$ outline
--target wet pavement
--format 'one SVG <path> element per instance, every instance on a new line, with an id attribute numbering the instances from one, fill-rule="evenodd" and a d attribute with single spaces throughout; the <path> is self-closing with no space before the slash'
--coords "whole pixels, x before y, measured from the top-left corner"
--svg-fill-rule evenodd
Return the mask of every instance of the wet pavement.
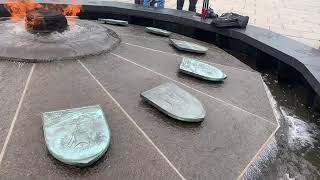
<path id="1" fill-rule="evenodd" d="M 1 73 L 1 94 L 8 110 L 0 110 L 3 126 L 0 139 L 2 150 L 0 156 L 0 173 L 1 179 L 137 179 L 232 179 L 241 178 L 248 166 L 255 160 L 256 156 L 265 146 L 266 142 L 278 127 L 278 123 L 274 115 L 261 75 L 229 54 L 213 45 L 204 43 L 174 34 L 173 37 L 185 40 L 191 40 L 209 48 L 207 55 L 195 55 L 178 52 L 168 45 L 169 39 L 165 37 L 160 37 L 143 32 L 143 27 L 136 26 L 122 27 L 116 27 L 109 25 L 104 25 L 119 34 L 122 39 L 120 46 L 108 54 L 90 57 L 79 60 L 19 65 L 14 62 L 0 61 Z M 109 124 L 112 136 L 110 148 L 102 158 L 89 168 L 77 168 L 60 163 L 49 154 L 46 148 L 42 132 L 41 113 L 51 111 L 99 104 L 109 117 Z M 206 109 L 207 115 L 203 123 L 185 123 L 177 121 L 163 114 L 142 100 L 140 93 L 166 82 L 173 82 L 200 100 Z M 183 56 L 194 57 L 217 67 L 227 74 L 228 78 L 222 83 L 213 83 L 178 73 L 179 64 L 182 60 Z"/>
<path id="2" fill-rule="evenodd" d="M 262 73 L 263 78 L 270 90 L 270 94 L 279 116 L 278 116 L 280 127 L 273 140 L 268 145 L 267 149 L 255 164 L 250 173 L 247 174 L 248 179 L 252 179 L 256 178 L 263 179 L 287 179 L 289 178 L 302 180 L 307 179 L 320 179 L 320 115 L 318 109 L 309 106 L 307 100 L 308 96 L 306 87 L 299 82 L 279 82 L 274 74 L 269 71 L 263 72 Z"/>

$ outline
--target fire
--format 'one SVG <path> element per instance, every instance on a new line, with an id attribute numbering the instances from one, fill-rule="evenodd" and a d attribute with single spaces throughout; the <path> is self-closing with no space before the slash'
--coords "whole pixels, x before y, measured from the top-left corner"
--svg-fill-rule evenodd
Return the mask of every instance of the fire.
<path id="1" fill-rule="evenodd" d="M 63 12 L 65 16 L 76 16 L 80 13 L 81 9 L 81 5 L 80 5 L 75 1 L 77 0 L 72 0 L 71 3 L 72 4 L 67 5 L 67 7 L 63 9 Z M 70 25 L 74 25 L 75 23 L 75 19 L 70 18 L 69 20 L 68 18 L 68 24 Z"/>
<path id="2" fill-rule="evenodd" d="M 81 5 L 80 4 L 75 1 L 77 0 L 72 0 L 71 3 L 72 4 L 67 5 L 67 7 L 63 9 L 64 15 L 67 16 L 76 16 L 80 13 L 81 9 Z"/>
<path id="3" fill-rule="evenodd" d="M 42 8 L 43 6 L 34 2 L 32 1 L 34 0 L 18 0 L 16 1 L 7 1 L 5 5 L 5 6 L 11 15 L 12 20 L 17 20 L 26 16 L 27 12 L 32 10 Z"/>
<path id="4" fill-rule="evenodd" d="M 28 12 L 34 10 L 40 9 L 51 10 L 49 9 L 57 10 L 61 10 L 65 16 L 76 16 L 80 13 L 81 9 L 81 5 L 75 0 L 73 0 L 70 4 L 66 6 L 58 5 L 42 5 L 37 3 L 32 0 L 6 0 L 6 4 L 5 6 L 11 15 L 11 19 L 13 20 L 17 20 L 25 17 L 27 13 Z"/>

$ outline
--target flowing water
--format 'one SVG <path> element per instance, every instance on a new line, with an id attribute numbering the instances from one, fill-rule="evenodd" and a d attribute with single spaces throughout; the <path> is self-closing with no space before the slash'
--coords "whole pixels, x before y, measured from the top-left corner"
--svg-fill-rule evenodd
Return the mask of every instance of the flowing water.
<path id="1" fill-rule="evenodd" d="M 275 75 L 269 72 L 263 72 L 262 76 L 268 88 L 271 98 L 280 127 L 265 149 L 261 153 L 257 161 L 250 167 L 248 172 L 245 176 L 246 179 L 280 179 L 284 180 L 293 179 L 320 179 L 320 115 L 319 110 L 317 110 L 307 106 L 306 88 L 297 82 L 292 83 L 286 82 L 279 83 Z"/>

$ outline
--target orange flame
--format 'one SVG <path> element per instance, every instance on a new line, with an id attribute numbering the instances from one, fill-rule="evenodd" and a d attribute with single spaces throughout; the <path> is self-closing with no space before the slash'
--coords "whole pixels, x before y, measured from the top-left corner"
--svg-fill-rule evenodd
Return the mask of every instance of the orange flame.
<path id="1" fill-rule="evenodd" d="M 5 5 L 5 6 L 11 15 L 12 20 L 17 20 L 26 16 L 27 12 L 32 10 L 42 8 L 43 6 L 34 2 L 33 0 L 19 0 L 15 1 L 7 1 Z"/>
<path id="2" fill-rule="evenodd" d="M 72 0 L 71 3 L 72 4 L 67 5 L 67 7 L 63 9 L 63 12 L 65 16 L 76 16 L 80 13 L 81 9 L 81 5 L 80 5 L 75 1 L 77 0 Z M 70 25 L 74 25 L 75 23 L 75 19 L 71 18 L 68 19 L 68 24 Z"/>
<path id="3" fill-rule="evenodd" d="M 26 16 L 27 12 L 30 11 L 38 9 L 44 9 L 46 10 L 53 9 L 57 10 L 58 9 L 62 10 L 64 15 L 67 16 L 76 16 L 80 13 L 81 9 L 81 5 L 75 0 L 73 0 L 70 4 L 65 7 L 64 7 L 60 5 L 47 5 L 49 6 L 39 4 L 35 2 L 32 0 L 6 0 L 6 4 L 5 6 L 11 15 L 11 19 L 13 20 L 17 20 Z"/>
<path id="4" fill-rule="evenodd" d="M 63 11 L 65 16 L 76 16 L 80 13 L 81 9 L 81 5 L 80 4 L 75 1 L 77 0 L 72 0 L 71 4 L 67 5 L 67 7 L 63 9 Z"/>

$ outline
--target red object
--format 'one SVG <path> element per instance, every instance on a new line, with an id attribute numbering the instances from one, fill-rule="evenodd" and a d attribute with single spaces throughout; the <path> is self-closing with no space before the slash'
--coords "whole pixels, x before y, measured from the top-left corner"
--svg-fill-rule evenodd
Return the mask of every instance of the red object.
<path id="1" fill-rule="evenodd" d="M 207 17 L 208 13 L 208 9 L 204 8 L 202 10 L 202 18 L 205 19 Z"/>
<path id="2" fill-rule="evenodd" d="M 206 19 L 208 15 L 208 12 L 209 0 L 204 0 L 203 3 L 203 5 L 201 15 L 202 19 Z"/>

